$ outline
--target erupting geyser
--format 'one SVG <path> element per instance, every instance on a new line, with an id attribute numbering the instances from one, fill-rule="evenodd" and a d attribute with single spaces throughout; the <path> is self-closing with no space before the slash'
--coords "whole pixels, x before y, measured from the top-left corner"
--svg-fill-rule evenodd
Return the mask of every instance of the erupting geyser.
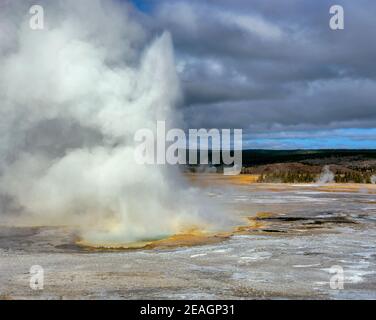
<path id="1" fill-rule="evenodd" d="M 176 75 L 170 34 L 164 33 L 154 38 L 130 17 L 130 7 L 108 1 L 64 1 L 38 1 L 44 8 L 44 30 L 30 30 L 28 11 L 33 3 L 9 1 L 0 14 L 2 34 L 0 38 L 0 83 L 1 113 L 0 124 L 1 150 L 0 171 L 1 215 L 25 224 L 46 225 L 65 225 L 78 228 L 84 241 L 96 245 L 112 245 L 166 236 L 199 225 L 207 226 L 208 216 L 191 199 L 199 195 L 184 188 L 175 169 L 164 166 L 139 165 L 134 162 L 134 132 L 140 128 L 155 129 L 157 119 L 178 126 L 173 108 L 180 97 L 179 81 Z"/>
<path id="2" fill-rule="evenodd" d="M 319 177 L 316 182 L 320 185 L 324 184 L 333 183 L 334 181 L 335 176 L 333 172 L 330 170 L 330 166 L 326 165 L 323 168 L 321 173 Z"/>

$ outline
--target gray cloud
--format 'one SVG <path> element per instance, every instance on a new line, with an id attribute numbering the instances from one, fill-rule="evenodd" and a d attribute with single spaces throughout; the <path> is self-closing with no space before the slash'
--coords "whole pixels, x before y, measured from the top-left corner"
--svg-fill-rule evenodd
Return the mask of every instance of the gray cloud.
<path id="1" fill-rule="evenodd" d="M 290 131 L 326 130 L 344 128 L 363 128 L 376 127 L 376 67 L 374 60 L 376 53 L 376 43 L 373 39 L 372 32 L 376 26 L 375 21 L 376 3 L 372 1 L 355 2 L 348 0 L 336 1 L 345 8 L 345 30 L 334 31 L 329 28 L 329 9 L 333 2 L 321 0 L 312 2 L 295 0 L 283 1 L 242 0 L 228 1 L 223 0 L 207 1 L 164 1 L 156 2 L 152 14 L 154 29 L 166 29 L 171 30 L 177 54 L 177 63 L 185 95 L 185 103 L 182 110 L 188 125 L 192 127 L 240 127 L 252 132 L 267 132 L 271 130 Z"/>

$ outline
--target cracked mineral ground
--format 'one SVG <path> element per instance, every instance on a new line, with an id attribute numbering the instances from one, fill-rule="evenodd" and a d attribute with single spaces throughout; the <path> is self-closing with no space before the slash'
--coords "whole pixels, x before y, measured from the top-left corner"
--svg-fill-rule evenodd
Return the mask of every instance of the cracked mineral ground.
<path id="1" fill-rule="evenodd" d="M 183 234 L 145 244 L 135 249 L 100 249 L 88 248 L 78 245 L 74 231 L 60 227 L 17 227 L 3 224 L 0 228 L 0 299 L 9 299 L 215 299 L 376 299 L 376 185 L 336 184 L 322 185 L 304 184 L 298 185 L 249 183 L 246 176 L 226 177 L 214 174 L 188 175 L 190 181 L 201 188 L 204 193 L 225 208 L 229 215 L 240 217 L 245 223 L 227 232 L 215 234 Z M 31 265 L 41 265 L 44 270 L 44 289 L 36 291 L 29 288 Z M 344 272 L 344 288 L 340 290 L 331 289 L 332 266 L 341 266 Z"/>

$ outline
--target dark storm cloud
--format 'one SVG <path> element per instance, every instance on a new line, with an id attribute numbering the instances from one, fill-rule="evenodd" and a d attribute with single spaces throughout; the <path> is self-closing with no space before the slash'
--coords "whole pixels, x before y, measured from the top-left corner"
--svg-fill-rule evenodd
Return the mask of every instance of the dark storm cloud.
<path id="1" fill-rule="evenodd" d="M 371 0 L 358 1 L 344 0 L 338 1 L 265 0 L 156 1 L 152 15 L 156 29 L 166 29 L 171 30 L 177 54 L 177 63 L 185 95 L 184 114 L 189 127 L 240 127 L 252 132 L 271 130 L 279 131 L 376 127 L 376 43 L 374 39 L 376 2 Z M 334 31 L 329 28 L 329 7 L 334 4 L 344 5 L 345 13 L 345 30 Z"/>

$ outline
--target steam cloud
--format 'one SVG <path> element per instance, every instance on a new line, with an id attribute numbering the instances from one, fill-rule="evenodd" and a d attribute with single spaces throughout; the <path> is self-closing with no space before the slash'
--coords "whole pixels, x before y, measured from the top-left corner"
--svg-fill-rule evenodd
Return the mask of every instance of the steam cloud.
<path id="1" fill-rule="evenodd" d="M 197 194 L 185 189 L 174 168 L 136 165 L 134 159 L 133 134 L 139 127 L 155 130 L 156 120 L 164 120 L 176 126 L 179 121 L 173 108 L 180 98 L 179 82 L 176 74 L 171 39 L 167 32 L 153 38 L 130 16 L 138 14 L 126 5 L 108 1 L 90 0 L 37 2 L 44 7 L 46 29 L 36 31 L 29 28 L 28 10 L 33 3 L 14 1 L 3 2 L 0 17 L 2 34 L 0 40 L 0 97 L 1 101 L 0 140 L 0 172 L 1 216 L 31 224 L 78 226 L 84 240 L 93 244 L 106 244 L 123 243 L 169 235 L 207 221 L 207 214 L 203 214 L 203 209 L 192 205 Z"/>
<path id="2" fill-rule="evenodd" d="M 329 166 L 327 165 L 325 166 L 324 166 L 321 173 L 319 179 L 318 177 L 317 182 L 318 184 L 322 184 L 333 183 L 334 181 L 335 174 L 331 171 Z"/>

